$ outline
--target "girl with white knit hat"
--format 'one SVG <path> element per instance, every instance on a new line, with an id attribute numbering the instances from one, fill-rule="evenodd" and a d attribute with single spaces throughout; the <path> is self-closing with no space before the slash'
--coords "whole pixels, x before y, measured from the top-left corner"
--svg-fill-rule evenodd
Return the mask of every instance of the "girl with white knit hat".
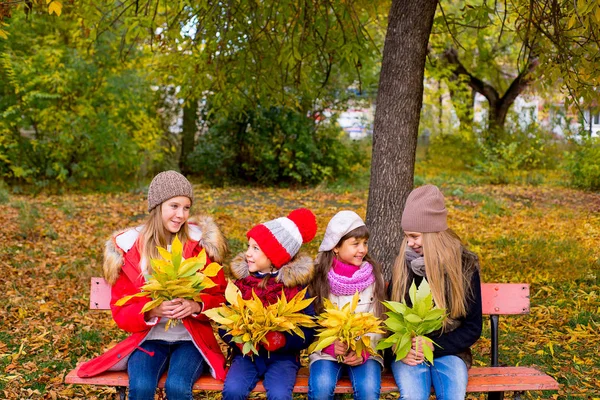
<path id="1" fill-rule="evenodd" d="M 437 346 L 419 337 L 412 338 L 412 348 L 404 359 L 392 362 L 391 369 L 400 391 L 400 399 L 428 400 L 433 385 L 437 399 L 465 399 L 468 371 L 472 361 L 470 347 L 480 338 L 482 325 L 481 291 L 478 259 L 476 255 L 466 250 L 460 239 L 447 225 L 447 212 L 443 195 L 435 185 L 426 185 L 415 189 L 408 196 L 402 216 L 401 225 L 405 235 L 393 268 L 392 282 L 388 288 L 392 302 L 405 300 L 410 305 L 409 289 L 413 281 L 417 287 L 425 279 L 430 286 L 433 299 L 437 307 L 446 309 L 447 315 L 441 330 L 427 335 Z M 433 352 L 435 362 L 431 365 L 424 360 L 423 346 L 429 346 Z"/>
<path id="2" fill-rule="evenodd" d="M 316 296 L 315 307 L 317 313 L 323 312 L 323 300 L 328 299 L 340 308 L 351 301 L 356 292 L 359 292 L 359 301 L 355 312 L 370 312 L 379 318 L 383 313 L 381 301 L 385 300 L 384 282 L 380 267 L 368 254 L 368 244 L 369 232 L 363 220 L 353 211 L 345 210 L 337 213 L 329 222 L 315 262 L 315 277 L 309 287 L 310 296 Z M 379 399 L 383 359 L 379 356 L 370 356 L 368 352 L 360 354 L 350 351 L 346 345 L 338 340 L 321 351 L 314 351 L 309 357 L 310 369 L 308 399 L 333 399 L 338 378 L 344 373 L 348 374 L 352 382 L 355 399 Z M 369 334 L 371 346 L 375 347 L 382 334 Z M 338 362 L 338 356 L 342 358 L 343 362 Z"/>

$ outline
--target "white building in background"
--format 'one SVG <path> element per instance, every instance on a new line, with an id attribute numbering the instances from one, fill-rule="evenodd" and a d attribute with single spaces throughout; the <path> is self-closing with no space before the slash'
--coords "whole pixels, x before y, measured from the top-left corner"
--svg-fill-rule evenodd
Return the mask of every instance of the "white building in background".
<path id="1" fill-rule="evenodd" d="M 583 116 L 576 113 L 565 112 L 564 103 L 549 104 L 547 100 L 534 95 L 522 95 L 517 97 L 509 112 L 507 119 L 507 123 L 513 123 L 523 130 L 532 124 L 536 124 L 559 137 L 564 137 L 568 132 L 577 133 L 584 131 L 591 132 L 591 137 L 600 137 L 600 111 L 583 110 Z M 487 122 L 488 104 L 486 98 L 478 92 L 475 97 L 474 108 L 474 121 L 482 126 Z"/>

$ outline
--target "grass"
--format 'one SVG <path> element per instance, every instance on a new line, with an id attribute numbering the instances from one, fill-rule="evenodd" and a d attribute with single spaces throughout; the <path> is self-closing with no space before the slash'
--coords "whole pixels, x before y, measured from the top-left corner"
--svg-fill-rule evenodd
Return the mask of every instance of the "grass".
<path id="1" fill-rule="evenodd" d="M 527 393 L 526 398 L 598 399 L 596 376 L 600 375 L 600 359 L 596 350 L 600 344 L 600 286 L 599 281 L 600 195 L 560 187 L 551 173 L 532 186 L 525 181 L 503 186 L 488 185 L 483 178 L 464 171 L 452 173 L 418 163 L 415 183 L 437 183 L 446 196 L 450 224 L 480 258 L 483 280 L 489 282 L 527 282 L 531 284 L 531 314 L 501 319 L 501 362 L 508 365 L 534 365 L 555 377 L 563 385 L 558 393 L 544 392 Z M 81 399 L 114 397 L 113 389 L 63 385 L 64 375 L 78 363 L 96 356 L 126 336 L 118 329 L 108 313 L 88 310 L 89 277 L 100 275 L 104 241 L 116 230 L 141 223 L 146 216 L 144 193 L 137 192 L 117 194 L 10 195 L 10 200 L 0 204 L 0 262 L 3 274 L 0 284 L 0 391 L 8 399 L 32 398 Z M 195 209 L 210 213 L 221 227 L 230 244 L 230 258 L 246 247 L 245 233 L 253 225 L 301 206 L 313 209 L 317 215 L 319 229 L 316 239 L 305 247 L 306 252 L 315 255 L 327 223 L 336 211 L 347 207 L 365 216 L 369 175 L 361 174 L 358 179 L 332 183 L 315 188 L 262 188 L 228 187 L 217 189 L 196 185 Z M 475 347 L 475 363 L 482 365 L 489 362 L 489 334 L 486 326 L 484 336 Z M 198 394 L 197 398 L 219 398 L 219 394 Z"/>

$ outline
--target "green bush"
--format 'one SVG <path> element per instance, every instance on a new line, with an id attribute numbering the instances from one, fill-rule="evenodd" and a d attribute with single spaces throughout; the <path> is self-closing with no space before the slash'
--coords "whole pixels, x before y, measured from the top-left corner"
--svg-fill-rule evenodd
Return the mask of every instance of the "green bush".
<path id="1" fill-rule="evenodd" d="M 565 153 L 565 167 L 570 179 L 570 184 L 575 187 L 590 190 L 600 190 L 600 139 L 596 138 L 584 138 L 580 143 L 576 143 L 573 150 Z"/>
<path id="2" fill-rule="evenodd" d="M 294 110 L 273 107 L 244 113 L 237 118 L 224 118 L 212 124 L 207 133 L 201 136 L 194 150 L 187 159 L 187 163 L 193 172 L 199 174 L 211 184 L 222 184 L 226 182 L 251 182 L 261 184 L 315 184 L 320 182 L 349 176 L 357 165 L 363 165 L 369 161 L 364 146 L 357 145 L 344 138 L 345 134 L 331 123 L 317 123 L 304 113 Z"/>
<path id="3" fill-rule="evenodd" d="M 535 126 L 531 126 L 525 130 L 515 130 L 504 134 L 502 139 L 495 142 L 481 141 L 480 148 L 481 157 L 472 168 L 477 172 L 487 177 L 490 183 L 495 184 L 513 183 L 517 180 L 530 184 L 540 184 L 540 177 L 530 172 L 536 169 L 552 169 L 556 167 L 559 159 L 559 142 L 551 134 L 544 131 Z"/>
<path id="4" fill-rule="evenodd" d="M 466 169 L 472 167 L 479 160 L 480 154 L 479 145 L 476 140 L 469 133 L 459 133 L 457 134 L 443 134 L 432 137 L 426 152 L 426 160 L 429 164 L 442 166 L 456 170 Z"/>

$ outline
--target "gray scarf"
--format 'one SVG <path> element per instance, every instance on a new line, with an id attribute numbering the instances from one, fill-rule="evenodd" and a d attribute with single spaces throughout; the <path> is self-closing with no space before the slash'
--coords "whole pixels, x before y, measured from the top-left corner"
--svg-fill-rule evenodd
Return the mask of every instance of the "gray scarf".
<path id="1" fill-rule="evenodd" d="M 409 247 L 407 245 L 405 253 L 406 260 L 409 264 L 414 274 L 419 276 L 426 277 L 425 263 L 423 255 L 417 253 Z"/>

